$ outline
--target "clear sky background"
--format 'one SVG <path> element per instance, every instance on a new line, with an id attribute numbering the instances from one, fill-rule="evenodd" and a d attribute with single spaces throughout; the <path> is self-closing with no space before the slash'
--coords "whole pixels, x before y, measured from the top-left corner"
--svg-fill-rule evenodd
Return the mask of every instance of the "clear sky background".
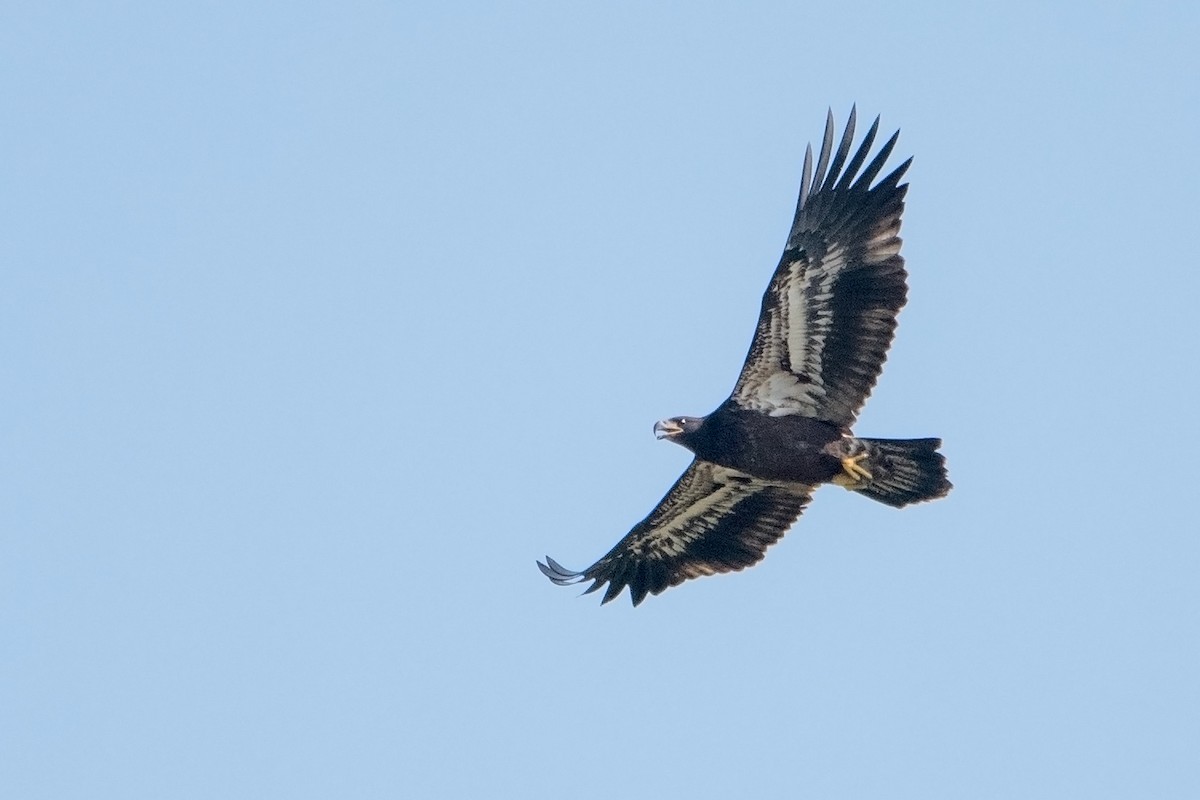
<path id="1" fill-rule="evenodd" d="M 0 13 L 0 793 L 8 798 L 516 797 L 1193 798 L 1200 796 L 1200 527 L 1196 521 L 1200 168 L 1200 7 L 1193 3 L 813 4 L 496 3 L 8 3 Z M 915 154 L 904 232 L 912 288 L 889 364 L 856 430 L 866 436 L 942 436 L 956 490 L 944 501 L 897 511 L 835 488 L 824 488 L 794 530 L 752 571 L 690 582 L 634 608 L 551 586 L 533 565 L 546 552 L 575 569 L 589 565 L 653 507 L 690 458 L 650 433 L 659 417 L 709 412 L 732 388 L 793 212 L 805 144 L 819 138 L 829 106 L 841 125 L 852 104 L 902 134 L 894 161 Z"/>

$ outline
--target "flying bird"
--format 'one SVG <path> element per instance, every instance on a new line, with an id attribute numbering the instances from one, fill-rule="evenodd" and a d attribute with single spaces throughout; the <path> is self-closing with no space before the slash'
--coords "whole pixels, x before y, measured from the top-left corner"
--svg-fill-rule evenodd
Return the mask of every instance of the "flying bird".
<path id="1" fill-rule="evenodd" d="M 945 496 L 951 490 L 938 438 L 880 439 L 855 437 L 851 429 L 882 368 L 908 291 L 899 235 L 907 184 L 900 184 L 911 158 L 873 184 L 897 142 L 898 130 L 864 167 L 879 126 L 878 116 L 851 157 L 856 117 L 854 109 L 834 153 L 835 125 L 830 111 L 815 169 L 811 144 L 806 152 L 797 208 L 784 252 L 765 292 L 749 353 L 731 395 L 707 417 L 677 416 L 654 424 L 655 435 L 689 449 L 696 457 L 655 509 L 597 562 L 581 572 L 570 571 L 548 556 L 538 568 L 559 586 L 592 581 L 585 594 L 607 586 L 601 603 L 607 603 L 628 587 L 634 605 L 692 578 L 739 570 L 757 563 L 797 520 L 817 487 L 830 482 L 896 508 Z"/>

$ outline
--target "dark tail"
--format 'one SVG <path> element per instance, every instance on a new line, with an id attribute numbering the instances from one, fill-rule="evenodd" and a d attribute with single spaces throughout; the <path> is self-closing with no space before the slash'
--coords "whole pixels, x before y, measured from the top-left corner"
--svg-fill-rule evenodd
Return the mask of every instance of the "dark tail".
<path id="1" fill-rule="evenodd" d="M 872 476 L 864 485 L 852 487 L 852 490 L 885 504 L 898 508 L 917 502 L 932 500 L 945 496 L 952 487 L 947 475 L 944 457 L 937 451 L 943 442 L 937 438 L 904 440 L 884 439 L 857 439 L 866 448 L 867 456 L 864 465 Z"/>

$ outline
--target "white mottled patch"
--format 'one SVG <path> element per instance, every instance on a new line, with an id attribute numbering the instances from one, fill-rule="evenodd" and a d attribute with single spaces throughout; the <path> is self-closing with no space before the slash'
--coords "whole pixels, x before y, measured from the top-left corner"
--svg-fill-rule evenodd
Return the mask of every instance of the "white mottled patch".
<path id="1" fill-rule="evenodd" d="M 667 497 L 661 510 L 665 518 L 653 521 L 654 527 L 632 550 L 639 555 L 654 553 L 665 555 L 681 555 L 687 546 L 704 532 L 704 519 L 719 518 L 731 510 L 746 494 L 744 489 L 728 481 L 735 475 L 745 478 L 741 473 L 704 462 L 699 462 L 691 467 L 679 484 Z"/>
<path id="2" fill-rule="evenodd" d="M 813 402 L 815 397 L 823 395 L 823 387 L 803 383 L 794 375 L 783 370 L 770 375 L 757 391 L 757 396 L 763 403 L 770 416 L 783 416 L 800 413 L 803 407 Z"/>
<path id="3" fill-rule="evenodd" d="M 831 244 L 821 261 L 811 265 L 806 259 L 798 259 L 788 264 L 787 271 L 773 286 L 777 302 L 771 309 L 766 331 L 767 341 L 757 366 L 770 368 L 744 377 L 735 391 L 747 399 L 750 407 L 778 416 L 794 413 L 814 414 L 827 392 L 821 381 L 824 348 L 833 323 L 830 305 L 837 276 L 847 265 L 846 248 L 839 244 Z"/>
<path id="4" fill-rule="evenodd" d="M 686 551 L 690 543 L 706 534 L 713 523 L 728 513 L 746 497 L 769 487 L 784 485 L 759 481 L 742 472 L 702 461 L 693 464 L 646 522 L 651 527 L 638 542 L 631 543 L 631 551 L 640 556 L 678 556 Z"/>

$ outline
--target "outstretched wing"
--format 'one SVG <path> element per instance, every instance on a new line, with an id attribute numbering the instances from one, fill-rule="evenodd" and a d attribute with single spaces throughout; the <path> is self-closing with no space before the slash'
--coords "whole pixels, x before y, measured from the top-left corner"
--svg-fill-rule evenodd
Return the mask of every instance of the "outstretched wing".
<path id="1" fill-rule="evenodd" d="M 876 382 L 894 334 L 897 314 L 906 301 L 907 285 L 899 235 L 907 185 L 897 185 L 911 162 L 910 158 L 872 187 L 872 183 L 893 150 L 899 132 L 893 135 L 859 175 L 878 130 L 878 117 L 848 163 L 856 119 L 853 110 L 831 164 L 834 132 L 832 113 L 828 116 L 823 144 L 814 175 L 811 145 L 807 151 L 798 206 L 785 251 L 764 296 L 760 318 L 747 360 L 732 394 L 733 401 L 744 408 L 775 416 L 800 414 L 849 428 Z"/>
<path id="2" fill-rule="evenodd" d="M 546 563 L 537 562 L 542 572 L 556 584 L 567 585 L 589 580 L 594 582 L 584 593 L 591 593 L 608 583 L 602 602 L 607 603 L 628 586 L 635 607 L 649 594 L 657 594 L 690 578 L 740 570 L 761 560 L 767 547 L 778 541 L 796 520 L 811 497 L 812 487 L 761 481 L 740 472 L 696 459 L 647 518 L 635 526 L 607 555 L 582 572 L 569 571 L 547 556 Z"/>

